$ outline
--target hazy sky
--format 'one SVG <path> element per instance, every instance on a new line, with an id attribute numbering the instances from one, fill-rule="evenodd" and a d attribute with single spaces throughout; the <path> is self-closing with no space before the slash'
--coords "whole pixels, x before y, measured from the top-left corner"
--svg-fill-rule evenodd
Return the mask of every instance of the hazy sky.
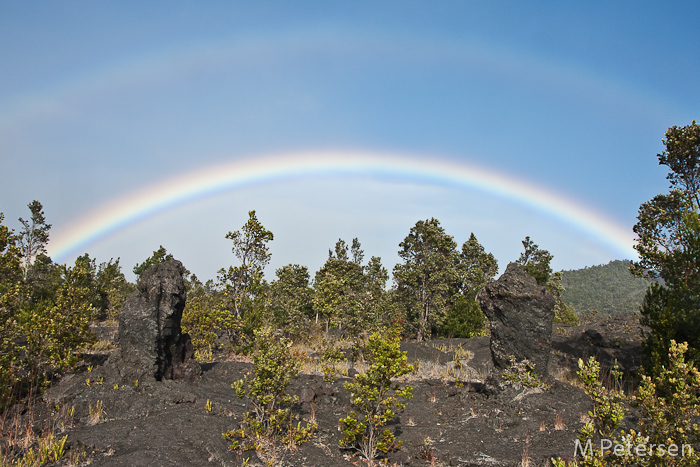
<path id="1" fill-rule="evenodd" d="M 360 238 L 367 258 L 379 255 L 390 270 L 398 260 L 398 245 L 416 221 L 435 216 L 460 245 L 473 233 L 498 258 L 501 270 L 519 255 L 526 234 L 554 255 L 554 269 L 572 269 L 632 257 L 633 228 L 639 204 L 666 190 L 665 170 L 656 163 L 664 132 L 671 125 L 686 125 L 700 116 L 700 35 L 698 2 L 572 2 L 376 1 L 279 1 L 135 2 L 124 1 L 0 2 L 0 209 L 8 226 L 19 229 L 18 217 L 28 217 L 27 203 L 39 199 L 53 228 L 49 252 L 56 262 L 71 262 L 85 251 L 100 262 L 119 257 L 126 273 L 162 244 L 202 279 L 214 278 L 218 269 L 236 263 L 224 234 L 242 226 L 250 209 L 275 236 L 268 278 L 283 264 L 298 263 L 317 271 L 338 238 Z M 207 193 L 217 174 L 232 182 Z M 338 165 L 322 167 L 327 154 Z"/>

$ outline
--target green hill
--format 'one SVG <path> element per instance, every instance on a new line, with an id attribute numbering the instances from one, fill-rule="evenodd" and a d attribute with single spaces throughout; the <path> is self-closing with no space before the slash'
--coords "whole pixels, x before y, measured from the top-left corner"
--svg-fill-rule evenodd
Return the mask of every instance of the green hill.
<path id="1" fill-rule="evenodd" d="M 605 265 L 594 266 L 581 269 L 562 272 L 562 284 L 566 290 L 560 294 L 562 299 L 567 305 L 573 305 L 578 316 L 583 316 L 596 309 L 599 314 L 610 315 L 624 313 L 636 312 L 641 304 L 646 290 L 650 283 L 649 279 L 633 277 L 629 271 L 630 261 L 615 260 Z"/>

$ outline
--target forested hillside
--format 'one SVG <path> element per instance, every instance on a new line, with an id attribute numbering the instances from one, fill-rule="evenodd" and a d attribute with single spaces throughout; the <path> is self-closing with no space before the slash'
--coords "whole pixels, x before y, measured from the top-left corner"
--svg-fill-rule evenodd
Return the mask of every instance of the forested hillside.
<path id="1" fill-rule="evenodd" d="M 629 272 L 630 261 L 615 260 L 605 265 L 592 266 L 577 270 L 563 271 L 561 282 L 565 289 L 561 294 L 563 300 L 568 306 L 573 306 L 579 316 L 584 316 L 595 310 L 600 314 L 611 315 L 638 311 L 643 299 L 644 294 L 650 283 L 648 279 L 635 277 Z"/>

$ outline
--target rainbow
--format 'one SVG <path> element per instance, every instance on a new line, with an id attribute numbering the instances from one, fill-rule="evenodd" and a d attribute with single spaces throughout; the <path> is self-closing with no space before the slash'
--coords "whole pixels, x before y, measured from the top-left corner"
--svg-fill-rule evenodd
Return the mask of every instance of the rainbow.
<path id="1" fill-rule="evenodd" d="M 631 232 L 580 203 L 568 199 L 562 195 L 509 176 L 465 163 L 392 154 L 363 152 L 321 151 L 260 157 L 210 167 L 197 172 L 183 175 L 115 200 L 80 218 L 55 233 L 48 246 L 49 254 L 58 262 L 128 227 L 147 220 L 155 215 L 188 203 L 245 187 L 304 177 L 335 175 L 346 177 L 370 177 L 412 180 L 425 183 L 475 190 L 521 204 L 560 220 L 628 258 L 637 257 L 632 247 L 633 239 Z"/>

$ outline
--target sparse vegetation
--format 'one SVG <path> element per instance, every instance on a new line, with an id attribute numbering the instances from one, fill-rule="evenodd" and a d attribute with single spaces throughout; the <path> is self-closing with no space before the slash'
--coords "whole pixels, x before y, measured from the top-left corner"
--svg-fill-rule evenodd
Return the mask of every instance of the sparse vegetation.
<path id="1" fill-rule="evenodd" d="M 531 417 L 527 405 L 483 410 L 474 399 L 486 381 L 486 367 L 470 367 L 473 354 L 460 345 L 432 345 L 444 355 L 416 360 L 413 367 L 400 347 L 402 336 L 422 341 L 437 336 L 467 338 L 487 334 L 485 317 L 477 300 L 478 292 L 496 275 L 497 263 L 472 234 L 460 249 L 435 218 L 417 222 L 399 246 L 401 262 L 393 270 L 394 287 L 386 288 L 390 275 L 377 256 L 364 263 L 364 252 L 357 237 L 349 244 L 339 239 L 324 265 L 313 275 L 304 265 L 284 265 L 269 284 L 263 276 L 273 236 L 251 211 L 243 229 L 226 234 L 239 265 L 220 269 L 217 283 L 186 274 L 187 299 L 182 322 L 200 362 L 253 361 L 254 370 L 231 386 L 248 407 L 239 427 L 224 434 L 238 454 L 252 448 L 267 465 L 284 465 L 286 456 L 313 437 L 314 445 L 333 456 L 340 452 L 361 454 L 371 466 L 382 456 L 401 454 L 396 426 L 417 382 L 424 416 L 430 410 L 431 426 L 413 412 L 404 423 L 406 430 L 431 430 L 420 448 L 412 450 L 430 465 L 441 465 L 443 433 L 457 424 L 478 423 L 483 430 L 505 436 L 510 418 L 534 419 L 527 434 L 517 436 L 520 465 L 532 465 L 537 433 L 562 436 L 576 425 L 580 407 L 565 425 L 562 409 Z M 594 409 L 580 418 L 579 442 L 607 438 L 620 443 L 699 445 L 700 428 L 694 423 L 700 415 L 700 375 L 691 362 L 697 361 L 697 320 L 699 221 L 696 145 L 681 155 L 676 146 L 697 140 L 698 126 L 694 125 L 670 129 L 660 161 L 670 167 L 671 192 L 642 205 L 637 226 L 639 259 L 631 269 L 647 277 L 635 279 L 624 271 L 629 263 L 617 262 L 576 272 L 551 273 L 551 254 L 526 237 L 518 263 L 555 296 L 555 321 L 572 327 L 599 314 L 612 314 L 632 308 L 639 298 L 627 285 L 651 284 L 641 308 L 642 323 L 649 326 L 645 349 L 649 363 L 634 396 L 621 389 L 621 373 L 614 367 L 603 384 L 597 361 L 580 362 L 579 381 L 593 401 Z M 85 351 L 109 353 L 113 348 L 113 335 L 96 340 L 91 331 L 113 325 L 125 298 L 135 286 L 126 282 L 118 259 L 99 265 L 85 253 L 71 266 L 54 264 L 44 248 L 50 229 L 38 200 L 29 205 L 32 216 L 18 235 L 0 223 L 0 408 L 22 422 L 22 431 L 2 438 L 0 466 L 42 465 L 58 462 L 77 463 L 86 456 L 63 435 L 70 422 L 37 429 L 30 413 L 40 393 L 67 372 L 76 373 L 81 390 L 98 393 L 113 386 L 109 396 L 119 397 L 121 391 L 149 397 L 154 389 L 150 381 L 112 382 L 93 372 Z M 340 433 L 331 444 L 328 425 L 317 438 L 317 407 L 349 404 L 353 410 L 339 421 Z M 547 389 L 528 361 L 513 361 L 502 379 L 527 387 Z M 639 459 L 602 453 L 569 461 L 556 460 L 554 465 L 629 465 Z M 235 408 L 207 393 L 196 405 L 199 417 L 235 416 Z M 80 421 L 98 430 L 105 424 L 102 399 L 95 397 L 82 401 Z M 305 405 L 287 388 L 303 367 L 314 383 L 305 388 Z M 137 276 L 172 256 L 162 246 L 133 269 Z M 658 450 L 644 459 L 643 465 L 667 465 Z M 462 420 L 444 409 L 448 397 L 463 414 Z M 673 465 L 692 465 L 699 459 L 694 452 Z M 559 329 L 560 334 L 575 341 L 577 328 Z M 354 376 L 341 395 L 337 379 Z M 583 294 L 596 303 L 595 307 L 570 298 Z M 614 335 L 609 345 L 621 348 L 628 344 Z M 547 396 L 556 391 L 522 391 L 520 398 L 532 393 Z M 632 409 L 639 415 L 638 422 L 624 418 Z M 676 345 L 678 336 L 689 342 Z M 480 461 L 493 461 L 484 453 Z"/>
<path id="2" fill-rule="evenodd" d="M 542 382 L 538 376 L 534 371 L 534 364 L 527 360 L 517 361 L 515 357 L 511 355 L 510 360 L 510 367 L 505 370 L 501 375 L 504 380 L 523 385 L 521 386 L 532 388 L 549 389 L 548 385 Z"/>

